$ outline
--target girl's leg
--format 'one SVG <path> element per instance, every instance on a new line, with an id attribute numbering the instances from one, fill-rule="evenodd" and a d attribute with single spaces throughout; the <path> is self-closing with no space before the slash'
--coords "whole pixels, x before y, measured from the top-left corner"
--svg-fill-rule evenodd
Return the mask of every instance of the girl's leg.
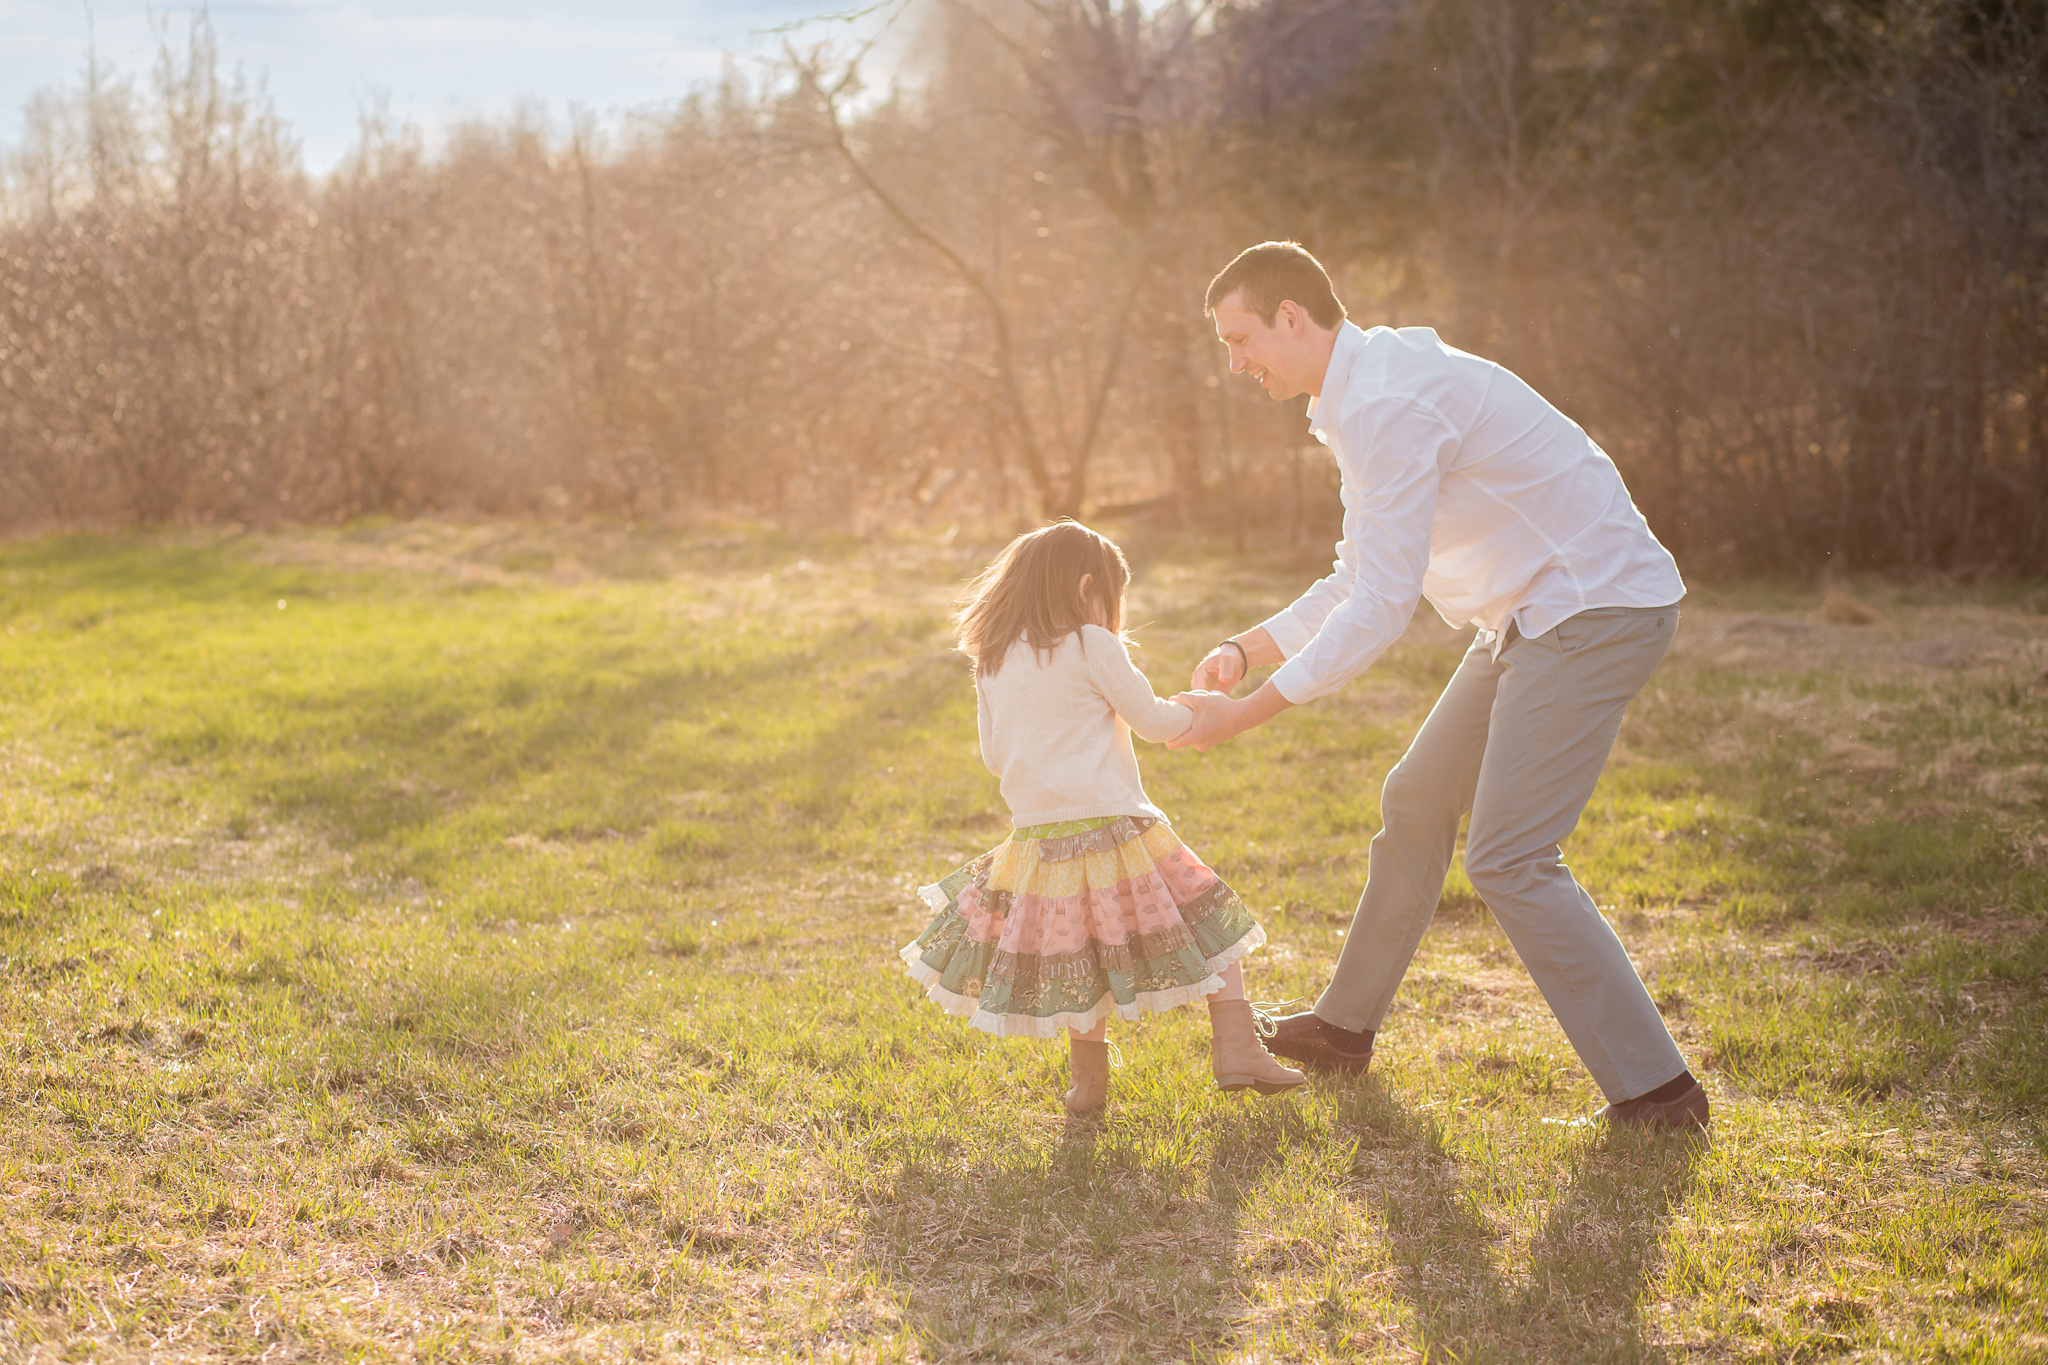
<path id="1" fill-rule="evenodd" d="M 1221 973 L 1224 988 L 1208 996 L 1212 1028 L 1212 1067 L 1219 1086 L 1230 1091 L 1254 1088 L 1267 1095 L 1303 1083 L 1304 1074 L 1278 1062 L 1267 1052 L 1258 1035 L 1254 1015 L 1244 987 L 1242 965 L 1236 961 Z"/>
<path id="2" fill-rule="evenodd" d="M 1106 1104 L 1108 1080 L 1108 1019 L 1106 1015 L 1100 1024 L 1087 1032 L 1068 1030 L 1071 1085 L 1063 1097 L 1064 1108 L 1073 1117 L 1085 1117 L 1098 1111 Z"/>

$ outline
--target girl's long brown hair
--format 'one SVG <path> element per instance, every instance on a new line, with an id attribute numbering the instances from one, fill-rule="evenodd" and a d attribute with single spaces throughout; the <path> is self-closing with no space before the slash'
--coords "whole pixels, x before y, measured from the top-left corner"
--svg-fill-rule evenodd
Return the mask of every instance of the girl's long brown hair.
<path id="1" fill-rule="evenodd" d="M 1122 596 L 1130 575 L 1123 553 L 1113 542 L 1078 522 L 1064 519 L 1016 538 L 969 584 L 969 597 L 958 615 L 959 649 L 974 659 L 978 676 L 995 676 L 1010 648 L 1023 636 L 1035 652 L 1046 653 L 1093 618 L 1092 601 L 1113 633 L 1122 633 Z M 1081 598 L 1080 579 L 1091 574 L 1087 602 Z"/>

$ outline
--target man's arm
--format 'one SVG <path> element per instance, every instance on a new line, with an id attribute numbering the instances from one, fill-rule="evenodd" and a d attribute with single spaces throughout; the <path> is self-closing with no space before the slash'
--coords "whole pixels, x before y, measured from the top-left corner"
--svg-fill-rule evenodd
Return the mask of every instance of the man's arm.
<path id="1" fill-rule="evenodd" d="M 1459 437 L 1444 419 L 1420 403 L 1388 399 L 1347 408 L 1341 423 L 1346 498 L 1345 535 L 1339 559 L 1353 566 L 1345 595 L 1298 645 L 1270 680 L 1291 702 L 1305 703 L 1334 691 L 1364 671 L 1405 631 L 1419 598 L 1431 556 L 1431 542 L 1439 485 L 1458 449 Z"/>
<path id="2" fill-rule="evenodd" d="M 1363 671 L 1402 633 L 1419 597 L 1428 559 L 1438 483 L 1455 447 L 1456 435 L 1436 415 L 1409 404 L 1375 404 L 1346 415 L 1343 430 L 1344 449 L 1357 453 L 1356 466 L 1343 469 L 1348 484 L 1355 483 L 1362 494 L 1348 498 L 1343 535 L 1334 572 L 1272 620 L 1306 638 L 1290 658 L 1268 628 L 1246 633 L 1264 636 L 1255 662 L 1288 661 L 1258 692 L 1240 702 L 1202 687 L 1215 651 L 1196 672 L 1197 689 L 1173 698 L 1195 713 L 1195 722 L 1168 747 L 1206 749 L 1267 721 L 1297 703 L 1321 697 Z"/>
<path id="3" fill-rule="evenodd" d="M 1222 693 L 1201 691 L 1180 694 L 1170 699 L 1194 712 L 1194 723 L 1179 735 L 1166 743 L 1168 748 L 1205 750 L 1265 722 L 1294 705 L 1269 681 L 1247 698 L 1235 700 Z"/>

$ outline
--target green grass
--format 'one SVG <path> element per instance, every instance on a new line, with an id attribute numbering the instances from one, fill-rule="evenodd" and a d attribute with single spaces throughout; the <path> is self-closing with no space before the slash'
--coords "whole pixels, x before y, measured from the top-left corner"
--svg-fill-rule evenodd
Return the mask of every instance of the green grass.
<path id="1" fill-rule="evenodd" d="M 978 560 L 969 550 L 577 530 L 392 525 L 278 537 L 42 540 L 0 547 L 0 1359 L 1615 1360 L 2015 1360 L 2048 1356 L 2048 627 L 2038 589 L 1864 586 L 1880 625 L 1822 623 L 1818 593 L 1783 584 L 1695 591 L 1678 646 L 1640 701 L 1566 856 L 1615 922 L 1717 1103 L 1713 1141 L 1699 1145 L 1558 1125 L 1600 1103 L 1500 932 L 1457 872 L 1365 1077 L 1257 1101 L 1209 1085 L 1203 1019 L 1184 1011 L 1123 1030 L 1108 1119 L 1069 1126 L 1058 1046 L 986 1040 L 924 1002 L 893 956 L 921 924 L 913 888 L 1002 837 L 1007 819 L 975 752 L 971 689 L 943 630 L 950 594 Z M 1309 996 L 1326 977 L 1361 879 L 1381 781 L 1456 661 L 1461 637 L 1423 618 L 1380 667 L 1342 693 L 1207 755 L 1144 751 L 1148 787 L 1197 850 L 1243 891 L 1275 939 L 1250 965 L 1255 995 Z M 1282 603 L 1315 565 L 1170 547 L 1147 554 L 1130 603 L 1155 685 L 1171 692 L 1205 644 Z"/>

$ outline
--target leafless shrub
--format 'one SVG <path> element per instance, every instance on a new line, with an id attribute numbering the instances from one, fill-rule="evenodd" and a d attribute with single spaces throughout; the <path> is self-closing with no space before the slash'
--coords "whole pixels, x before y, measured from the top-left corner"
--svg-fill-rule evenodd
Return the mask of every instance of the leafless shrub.
<path id="1" fill-rule="evenodd" d="M 858 532 L 908 520 L 1012 524 L 1043 514 L 1101 512 L 1315 539 L 1332 521 L 1326 466 L 1302 459 L 1302 419 L 1229 382 L 1197 305 L 1205 277 L 1249 240 L 1294 236 L 1326 259 L 1360 322 L 1424 323 L 1517 369 L 1585 424 L 1621 464 L 1652 523 L 1689 564 L 2037 571 L 2048 563 L 2047 42 L 2032 11 L 1917 0 L 1785 18 L 1778 29 L 1644 0 L 1175 1 L 907 0 L 922 52 L 918 80 L 864 96 L 859 55 L 793 47 L 781 72 L 708 90 L 610 129 L 510 121 L 464 129 L 439 153 L 372 113 L 345 164 L 313 180 L 259 91 L 222 77 L 205 17 L 190 22 L 139 86 L 91 63 L 81 88 L 36 97 L 6 172 L 0 247 L 0 526 L 249 523 L 428 512 L 662 520 L 735 513 Z"/>

